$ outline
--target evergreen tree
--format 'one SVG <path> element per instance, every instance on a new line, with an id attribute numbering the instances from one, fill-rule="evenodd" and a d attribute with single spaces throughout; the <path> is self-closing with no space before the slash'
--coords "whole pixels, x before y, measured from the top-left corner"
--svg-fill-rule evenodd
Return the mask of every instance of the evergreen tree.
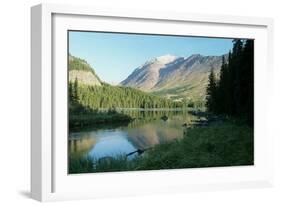
<path id="1" fill-rule="evenodd" d="M 243 52 L 243 56 L 241 60 L 243 66 L 241 70 L 241 87 L 243 88 L 241 91 L 241 97 L 242 95 L 241 104 L 241 113 L 246 115 L 248 122 L 252 125 L 253 125 L 254 115 L 254 44 L 253 40 L 246 40 Z"/>
<path id="2" fill-rule="evenodd" d="M 144 92 L 139 90 L 128 87 L 118 86 L 112 86 L 108 84 L 103 83 L 102 86 L 92 86 L 80 84 L 75 80 L 75 82 L 69 82 L 69 90 L 73 91 L 71 92 L 73 99 L 72 103 L 76 102 L 80 104 L 85 107 L 88 107 L 94 110 L 102 108 L 104 109 L 123 108 L 176 108 L 174 107 L 182 108 L 182 102 L 176 102 L 150 94 Z"/>
<path id="3" fill-rule="evenodd" d="M 228 66 L 225 59 L 225 56 L 222 56 L 222 63 L 220 72 L 220 76 L 219 81 L 217 87 L 218 87 L 217 90 L 218 95 L 217 97 L 218 102 L 224 102 L 224 104 L 221 103 L 219 107 L 218 108 L 218 113 L 224 113 L 227 109 L 228 105 L 227 94 L 229 86 L 228 87 L 229 82 L 228 77 L 229 76 L 228 71 Z"/>
<path id="4" fill-rule="evenodd" d="M 207 102 L 206 102 L 208 110 L 211 112 L 216 112 L 216 88 L 217 90 L 216 84 L 216 80 L 213 68 L 212 68 L 210 73 L 209 76 L 209 82 L 207 88 L 207 94 L 206 98 Z"/>
<path id="5" fill-rule="evenodd" d="M 243 45 L 242 40 L 238 39 L 233 41 L 234 42 L 233 49 L 233 62 L 232 66 L 233 84 L 233 96 L 234 104 L 235 104 L 233 108 L 233 114 L 236 114 L 241 112 L 242 103 L 241 103 L 243 96 L 242 98 L 241 91 L 242 91 L 241 84 L 242 72 L 241 71 L 243 67 L 242 60 L 243 53 L 242 51 Z"/>
<path id="6" fill-rule="evenodd" d="M 240 39 L 235 39 L 233 42 L 233 47 L 232 52 L 229 52 L 228 61 L 225 60 L 225 57 L 222 57 L 222 64 L 220 72 L 220 77 L 217 84 L 212 70 L 209 79 L 209 84 L 207 88 L 207 100 L 206 104 L 208 111 L 219 114 L 224 114 L 241 117 L 245 117 L 249 125 L 253 125 L 254 105 L 254 40 L 249 40 L 243 41 Z"/>
<path id="7" fill-rule="evenodd" d="M 73 100 L 74 102 L 78 102 L 79 98 L 78 91 L 78 81 L 76 77 L 74 82 L 73 89 Z"/>
<path id="8" fill-rule="evenodd" d="M 72 103 L 74 98 L 72 97 L 74 97 L 73 92 L 73 86 L 72 82 L 69 82 L 69 89 L 68 94 L 70 103 L 71 101 Z"/>

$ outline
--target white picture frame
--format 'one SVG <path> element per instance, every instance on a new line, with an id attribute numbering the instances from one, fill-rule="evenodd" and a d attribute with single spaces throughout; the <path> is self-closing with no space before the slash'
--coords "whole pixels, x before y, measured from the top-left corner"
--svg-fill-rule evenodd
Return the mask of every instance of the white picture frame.
<path id="1" fill-rule="evenodd" d="M 259 187 L 269 187 L 273 185 L 273 137 L 269 130 L 267 109 L 270 105 L 270 90 L 273 73 L 273 20 L 268 18 L 244 17 L 165 12 L 165 13 L 89 7 L 51 4 L 41 4 L 31 8 L 31 82 L 31 106 L 32 110 L 31 119 L 31 197 L 40 201 L 46 201 L 76 199 L 143 194 L 175 192 L 202 191 L 220 189 L 229 189 Z M 210 168 L 198 169 L 187 169 L 96 174 L 67 175 L 66 170 L 66 163 L 67 141 L 65 137 L 67 130 L 65 106 L 67 101 L 66 90 L 66 84 L 61 84 L 60 81 L 66 81 L 65 70 L 67 62 L 67 54 L 65 50 L 67 43 L 65 33 L 68 29 L 87 30 L 92 30 L 94 26 L 94 30 L 145 33 L 178 34 L 199 36 L 236 37 L 252 38 L 256 40 L 255 47 L 255 166 Z"/>

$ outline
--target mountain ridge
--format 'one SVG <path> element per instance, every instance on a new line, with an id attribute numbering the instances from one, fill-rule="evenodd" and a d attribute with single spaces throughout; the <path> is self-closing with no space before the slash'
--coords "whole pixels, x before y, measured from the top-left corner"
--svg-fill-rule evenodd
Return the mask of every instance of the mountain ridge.
<path id="1" fill-rule="evenodd" d="M 208 82 L 208 75 L 212 68 L 218 76 L 222 62 L 222 57 L 227 55 L 213 56 L 204 56 L 200 54 L 194 54 L 187 57 L 179 57 L 168 55 L 157 57 L 149 61 L 137 68 L 124 80 L 119 85 L 128 86 L 169 98 L 180 100 L 184 98 L 200 99 L 204 99 L 206 87 Z"/>
<path id="2" fill-rule="evenodd" d="M 156 82 L 158 78 L 159 72 L 159 70 L 168 64 L 176 59 L 176 57 L 171 55 L 166 55 L 158 57 L 157 57 L 146 62 L 142 65 L 134 70 L 128 77 L 128 78 L 124 80 L 119 84 L 127 86 L 131 86 L 135 88 L 140 89 L 144 91 L 151 88 Z M 130 84 L 131 79 L 133 79 L 136 84 Z M 150 82 L 144 82 L 144 80 L 148 80 Z"/>

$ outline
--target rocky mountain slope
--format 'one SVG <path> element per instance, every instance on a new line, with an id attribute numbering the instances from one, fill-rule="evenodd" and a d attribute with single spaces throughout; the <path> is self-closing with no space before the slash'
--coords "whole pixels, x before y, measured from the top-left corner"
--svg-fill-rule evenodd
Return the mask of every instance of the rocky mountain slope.
<path id="1" fill-rule="evenodd" d="M 140 89 L 144 91 L 149 91 L 157 84 L 159 80 L 160 70 L 170 63 L 171 62 L 175 61 L 177 57 L 169 55 L 165 55 L 165 56 L 158 57 L 149 61 L 146 62 L 141 66 L 134 70 L 132 74 L 128 76 L 125 80 L 121 82 L 121 86 L 122 85 L 128 86 Z"/>
<path id="2" fill-rule="evenodd" d="M 101 85 L 101 81 L 99 78 L 95 73 L 93 69 L 85 60 L 69 55 L 69 81 L 70 81 L 74 82 L 76 78 L 77 79 L 79 83 L 95 86 L 95 85 L 99 86 Z"/>
<path id="3" fill-rule="evenodd" d="M 208 81 L 208 75 L 212 68 L 218 76 L 222 61 L 222 56 L 203 56 L 199 54 L 195 54 L 188 57 L 177 57 L 169 55 L 161 56 L 147 62 L 133 71 L 125 80 L 120 83 L 122 85 L 140 89 L 144 91 L 151 92 L 155 94 L 177 100 L 182 100 L 183 98 L 192 99 L 201 99 L 205 97 L 205 92 Z"/>

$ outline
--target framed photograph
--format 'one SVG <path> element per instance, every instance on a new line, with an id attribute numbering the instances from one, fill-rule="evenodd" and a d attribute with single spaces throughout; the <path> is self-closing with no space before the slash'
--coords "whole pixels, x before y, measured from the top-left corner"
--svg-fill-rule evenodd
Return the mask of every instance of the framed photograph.
<path id="1" fill-rule="evenodd" d="M 272 20 L 267 18 L 222 16 L 179 13 L 159 13 L 143 11 L 133 11 L 46 4 L 31 7 L 32 71 L 32 110 L 31 193 L 33 198 L 42 201 L 104 197 L 127 195 L 257 187 L 272 187 L 272 135 L 269 130 L 267 111 L 270 105 L 270 92 L 272 73 Z"/>

